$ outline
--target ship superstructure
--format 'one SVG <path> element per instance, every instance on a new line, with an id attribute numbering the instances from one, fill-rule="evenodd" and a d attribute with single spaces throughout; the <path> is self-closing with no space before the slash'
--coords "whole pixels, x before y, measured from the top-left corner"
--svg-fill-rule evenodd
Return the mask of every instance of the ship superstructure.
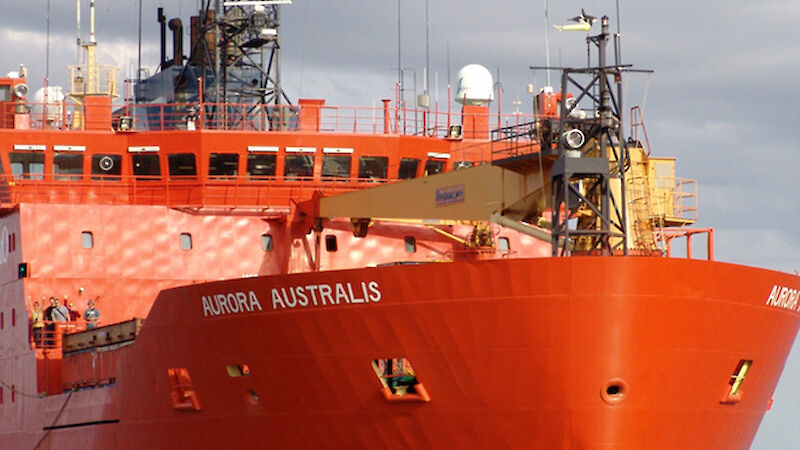
<path id="1" fill-rule="evenodd" d="M 713 230 L 691 228 L 697 213 L 694 183 L 675 177 L 675 159 L 652 157 L 638 110 L 630 110 L 632 137 L 624 136 L 621 76 L 630 66 L 607 61 L 608 18 L 588 41 L 599 53 L 594 66 L 561 70 L 561 89 L 542 88 L 531 116 L 514 115 L 514 124 L 491 131 L 487 95 L 464 93 L 459 115 L 426 110 L 411 115 L 396 98 L 377 108 L 330 107 L 322 99 L 300 99 L 293 105 L 279 86 L 279 7 L 275 2 L 206 2 L 191 22 L 191 52 L 183 58 L 181 22 L 158 12 L 158 22 L 174 31 L 173 58 L 167 61 L 163 32 L 160 73 L 137 80 L 134 97 L 113 103 L 116 87 L 75 88 L 76 68 L 67 100 L 31 113 L 23 76 L 0 78 L 0 336 L 0 438 L 12 448 L 273 447 L 280 448 L 743 448 L 750 444 L 775 387 L 800 321 L 800 277 L 713 261 Z M 100 313 L 69 321 L 44 321 L 35 333 L 34 301 L 44 310 L 52 297 L 83 313 L 92 305 Z M 708 234 L 706 260 L 670 257 L 673 239 Z"/>

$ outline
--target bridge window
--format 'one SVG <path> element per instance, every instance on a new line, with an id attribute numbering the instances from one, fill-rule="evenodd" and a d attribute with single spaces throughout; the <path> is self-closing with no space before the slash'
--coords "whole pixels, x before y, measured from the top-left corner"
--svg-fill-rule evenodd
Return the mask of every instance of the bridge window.
<path id="1" fill-rule="evenodd" d="M 42 180 L 44 172 L 44 154 L 39 152 L 35 153 L 31 152 L 10 152 L 9 157 L 12 174 L 15 179 L 25 179 Z"/>
<path id="2" fill-rule="evenodd" d="M 159 154 L 135 154 L 131 156 L 133 167 L 133 173 L 136 177 L 136 181 L 149 180 L 159 180 L 161 173 L 160 171 Z"/>
<path id="3" fill-rule="evenodd" d="M 276 175 L 276 164 L 277 156 L 274 154 L 248 154 L 247 161 L 247 175 L 249 178 L 266 177 L 271 177 Z"/>
<path id="4" fill-rule="evenodd" d="M 212 153 L 209 157 L 209 176 L 222 178 L 229 177 L 234 177 L 238 175 L 238 166 L 239 156 L 238 154 L 218 153 Z"/>
<path id="5" fill-rule="evenodd" d="M 287 156 L 286 154 L 284 175 L 287 177 L 313 177 L 314 155 L 298 154 L 291 154 Z M 297 178 L 289 178 L 293 180 Z"/>
<path id="6" fill-rule="evenodd" d="M 344 155 L 323 155 L 322 173 L 322 177 L 346 178 L 350 178 L 351 157 Z"/>
<path id="7" fill-rule="evenodd" d="M 474 166 L 474 163 L 470 161 L 456 161 L 454 164 L 454 170 L 457 170 L 472 167 Z"/>
<path id="8" fill-rule="evenodd" d="M 195 179 L 197 174 L 196 165 L 195 154 L 191 153 L 180 153 L 176 154 L 169 154 L 168 157 L 169 173 L 170 177 L 175 177 L 179 179 Z"/>
<path id="9" fill-rule="evenodd" d="M 121 155 L 113 154 L 96 154 L 92 156 L 92 181 L 116 181 L 120 180 L 121 170 Z"/>
<path id="10" fill-rule="evenodd" d="M 81 233 L 81 242 L 82 248 L 86 249 L 90 249 L 93 248 L 93 233 L 89 231 L 84 231 L 82 232 Z"/>
<path id="11" fill-rule="evenodd" d="M 425 175 L 432 175 L 440 173 L 444 171 L 445 161 L 437 160 L 427 160 L 425 167 Z"/>
<path id="12" fill-rule="evenodd" d="M 56 180 L 81 180 L 83 171 L 83 154 L 67 153 L 55 153 L 53 157 L 53 165 L 52 169 L 54 178 Z"/>
<path id="13" fill-rule="evenodd" d="M 388 157 L 364 156 L 359 159 L 359 171 L 358 178 L 363 178 L 377 180 L 383 180 L 387 178 L 388 161 Z"/>
<path id="14" fill-rule="evenodd" d="M 411 179 L 416 178 L 420 160 L 411 158 L 402 158 L 400 164 L 398 174 L 398 179 Z"/>

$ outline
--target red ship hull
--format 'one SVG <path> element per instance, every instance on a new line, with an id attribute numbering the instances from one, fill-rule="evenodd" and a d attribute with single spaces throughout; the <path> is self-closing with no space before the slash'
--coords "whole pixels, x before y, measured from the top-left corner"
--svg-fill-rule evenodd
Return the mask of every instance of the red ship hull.
<path id="1" fill-rule="evenodd" d="M 786 274 L 715 262 L 638 257 L 575 257 L 418 265 L 254 278 L 178 288 L 163 292 L 152 309 L 142 333 L 121 363 L 116 386 L 99 424 L 53 429 L 42 448 L 79 448 L 89 428 L 93 447 L 140 448 L 439 448 L 747 448 L 767 407 L 800 322 L 795 292 L 800 289 L 800 278 Z M 388 401 L 369 362 L 375 359 L 402 357 L 412 361 L 431 401 Z M 330 285 L 335 292 L 337 283 L 349 288 L 338 304 L 325 304 L 287 305 L 298 286 Z M 197 409 L 180 409 L 170 399 L 174 388 L 167 373 L 174 368 L 187 369 Z M 242 292 L 249 298 L 236 312 L 218 304 L 203 304 L 216 295 Z M 729 398 L 731 378 L 742 359 L 753 363 L 736 399 Z M 231 377 L 225 367 L 246 365 L 250 376 Z M 775 286 L 788 292 L 781 303 L 768 300 Z M 602 284 L 586 283 L 588 273 Z M 75 411 L 74 421 L 90 421 Z M 255 294 L 260 311 L 249 295 Z"/>

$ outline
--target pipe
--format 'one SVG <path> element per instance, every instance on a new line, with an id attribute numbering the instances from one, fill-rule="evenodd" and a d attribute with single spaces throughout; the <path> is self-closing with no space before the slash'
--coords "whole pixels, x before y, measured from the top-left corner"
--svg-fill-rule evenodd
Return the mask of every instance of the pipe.
<path id="1" fill-rule="evenodd" d="M 183 66 L 183 60 L 182 49 L 183 51 L 182 32 L 183 32 L 181 19 L 177 18 L 174 18 L 169 21 L 168 25 L 170 29 L 173 33 L 173 64 L 179 66 Z"/>
<path id="2" fill-rule="evenodd" d="M 509 218 L 497 213 L 495 213 L 490 216 L 489 221 L 530 236 L 545 242 L 552 242 L 552 235 L 551 233 L 529 225 L 526 225 L 518 221 Z M 563 246 L 563 238 L 560 238 L 558 244 L 559 248 Z M 570 245 L 570 250 L 572 249 L 572 245 Z"/>
<path id="3" fill-rule="evenodd" d="M 383 107 L 383 120 L 384 134 L 389 134 L 390 128 L 390 116 L 389 107 L 390 99 L 382 99 Z"/>
<path id="4" fill-rule="evenodd" d="M 166 62 L 166 19 L 161 6 L 157 10 L 157 19 L 160 26 L 160 67 L 163 69 Z"/>

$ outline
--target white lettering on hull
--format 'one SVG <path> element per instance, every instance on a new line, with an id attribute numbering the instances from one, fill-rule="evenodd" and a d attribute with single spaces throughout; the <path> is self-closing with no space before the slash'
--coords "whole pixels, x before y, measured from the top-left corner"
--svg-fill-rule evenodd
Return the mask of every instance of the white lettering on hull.
<path id="1" fill-rule="evenodd" d="M 348 282 L 344 283 L 322 284 L 299 286 L 292 286 L 284 288 L 271 288 L 272 305 L 274 310 L 281 309 L 292 309 L 297 307 L 322 306 L 349 304 L 377 303 L 383 298 L 377 281 L 363 281 L 356 284 Z"/>
<path id="2" fill-rule="evenodd" d="M 235 292 L 224 294 L 216 294 L 201 297 L 204 317 L 231 314 L 237 314 L 246 312 L 263 311 L 260 301 L 254 291 L 246 292 Z"/>
<path id="3" fill-rule="evenodd" d="M 766 301 L 766 305 L 779 308 L 795 311 L 800 311 L 800 290 L 789 288 L 784 286 L 774 285 Z"/>
<path id="4" fill-rule="evenodd" d="M 383 296 L 378 281 L 371 281 L 351 282 L 324 284 L 326 283 L 271 288 L 270 295 L 273 310 L 353 304 L 366 304 L 379 302 Z M 208 317 L 263 311 L 261 302 L 255 292 L 251 290 L 246 292 L 242 291 L 214 294 L 201 297 L 203 316 Z"/>

